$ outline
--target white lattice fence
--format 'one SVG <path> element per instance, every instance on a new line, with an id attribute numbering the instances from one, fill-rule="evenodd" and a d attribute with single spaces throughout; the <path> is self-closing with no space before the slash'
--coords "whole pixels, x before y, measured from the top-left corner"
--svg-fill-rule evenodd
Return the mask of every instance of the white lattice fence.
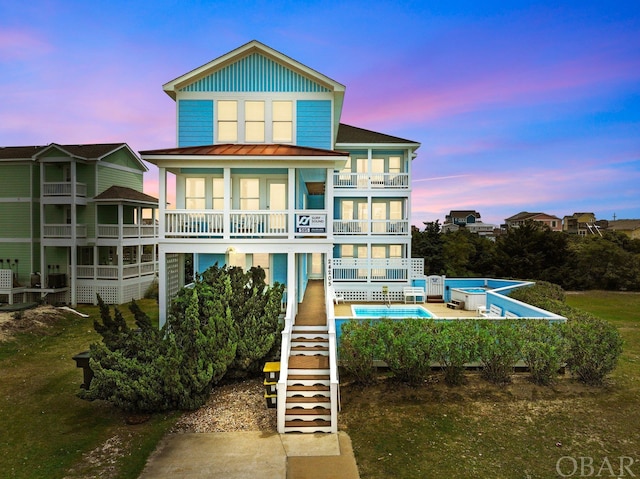
<path id="1" fill-rule="evenodd" d="M 174 253 L 166 254 L 166 294 L 167 308 L 169 308 L 171 301 L 176 295 L 180 288 L 179 259 L 179 255 Z"/>

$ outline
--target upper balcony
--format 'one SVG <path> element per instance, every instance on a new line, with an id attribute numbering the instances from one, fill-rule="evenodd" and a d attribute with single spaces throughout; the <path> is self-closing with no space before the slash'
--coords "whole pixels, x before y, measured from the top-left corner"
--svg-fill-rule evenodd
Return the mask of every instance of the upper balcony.
<path id="1" fill-rule="evenodd" d="M 50 204 L 70 204 L 74 202 L 78 204 L 86 204 L 87 188 L 86 184 L 77 182 L 76 181 L 75 185 L 71 182 L 44 182 L 42 185 L 42 202 Z M 74 185 L 75 187 L 75 201 L 74 198 Z"/>
<path id="2" fill-rule="evenodd" d="M 327 212 L 322 210 L 272 211 L 274 210 L 233 211 L 226 213 L 220 211 L 206 210 L 171 210 L 165 212 L 165 221 L 164 236 L 174 238 L 274 238 L 327 237 Z"/>
<path id="3" fill-rule="evenodd" d="M 75 237 L 79 239 L 87 239 L 87 229 L 85 224 L 79 224 L 74 226 L 70 224 L 52 224 L 48 223 L 43 225 L 43 232 L 42 237 L 45 239 L 71 239 L 75 227 Z"/>
<path id="4" fill-rule="evenodd" d="M 354 189 L 363 190 L 376 189 L 405 190 L 409 188 L 409 175 L 406 173 L 357 173 L 339 172 L 334 174 L 334 187 L 337 189 Z"/>

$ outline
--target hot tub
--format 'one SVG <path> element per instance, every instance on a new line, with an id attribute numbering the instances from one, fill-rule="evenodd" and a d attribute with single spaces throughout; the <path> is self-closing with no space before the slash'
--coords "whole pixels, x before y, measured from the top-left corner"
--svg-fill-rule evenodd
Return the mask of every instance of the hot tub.
<path id="1" fill-rule="evenodd" d="M 468 288 L 451 288 L 451 299 L 465 302 L 464 303 L 464 309 L 470 311 L 477 311 L 478 307 L 482 306 L 486 306 L 486 289 L 478 287 L 470 287 Z"/>

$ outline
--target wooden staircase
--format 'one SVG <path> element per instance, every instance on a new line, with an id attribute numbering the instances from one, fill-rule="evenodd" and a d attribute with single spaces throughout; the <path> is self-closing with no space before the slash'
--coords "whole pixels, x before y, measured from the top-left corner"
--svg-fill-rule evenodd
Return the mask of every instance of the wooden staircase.
<path id="1" fill-rule="evenodd" d="M 286 384 L 286 405 L 284 417 L 284 432 L 297 432 L 308 433 L 337 431 L 337 424 L 332 424 L 332 415 L 335 419 L 338 404 L 332 404 L 331 361 L 335 356 L 330 350 L 330 337 L 327 319 L 324 284 L 322 280 L 310 280 L 305 291 L 304 300 L 300 303 L 291 331 Z M 280 391 L 278 401 L 282 400 Z M 334 398 L 338 397 L 334 389 Z"/>
<path id="2" fill-rule="evenodd" d="M 300 432 L 304 433 L 325 432 L 331 432 L 331 412 L 329 347 L 328 330 L 326 326 L 315 326 L 311 325 L 303 326 L 294 325 L 291 340 L 291 350 L 289 358 L 286 397 L 285 432 Z"/>

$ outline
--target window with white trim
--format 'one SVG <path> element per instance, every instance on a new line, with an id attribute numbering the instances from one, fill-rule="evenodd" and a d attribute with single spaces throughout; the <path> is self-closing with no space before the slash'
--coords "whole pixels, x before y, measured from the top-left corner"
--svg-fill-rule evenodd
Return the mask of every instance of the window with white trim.
<path id="1" fill-rule="evenodd" d="M 293 141 L 293 112 L 292 101 L 272 101 L 272 138 L 274 143 L 289 143 Z"/>
<path id="2" fill-rule="evenodd" d="M 237 101 L 233 100 L 219 100 L 217 103 L 217 128 L 218 142 L 222 143 L 231 142 L 237 142 L 238 138 L 238 112 Z"/>
<path id="3" fill-rule="evenodd" d="M 264 101 L 245 101 L 245 141 L 250 142 L 265 142 L 265 114 Z"/>
<path id="4" fill-rule="evenodd" d="M 260 180 L 257 178 L 240 178 L 240 210 L 260 210 Z"/>
<path id="5" fill-rule="evenodd" d="M 185 179 L 185 209 L 205 209 L 205 178 L 189 177 Z"/>
<path id="6" fill-rule="evenodd" d="M 212 193 L 212 209 L 220 211 L 224 209 L 224 178 L 212 178 L 212 185 L 213 186 Z"/>

